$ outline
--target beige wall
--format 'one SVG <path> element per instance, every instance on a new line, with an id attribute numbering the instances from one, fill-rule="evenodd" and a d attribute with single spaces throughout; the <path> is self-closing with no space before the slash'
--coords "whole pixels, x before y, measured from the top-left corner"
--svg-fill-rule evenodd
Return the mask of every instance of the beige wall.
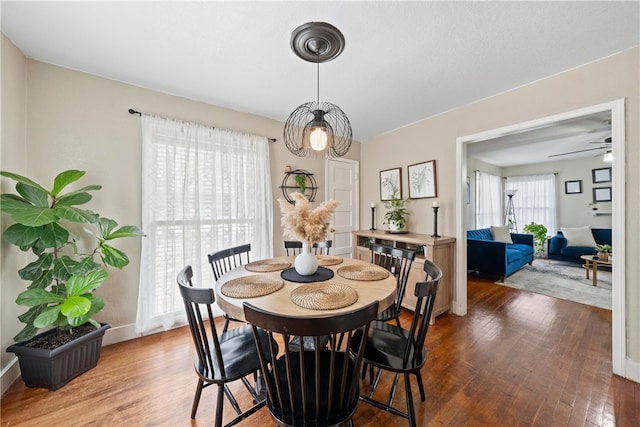
<path id="1" fill-rule="evenodd" d="M 10 168 L 17 173 L 24 173 L 26 169 L 26 92 L 27 88 L 26 77 L 27 61 L 20 51 L 3 36 L 1 40 L 1 112 L 0 169 Z M 17 268 L 22 268 L 27 262 L 27 256 L 9 245 L 2 240 L 0 244 L 0 256 L 1 260 L 0 277 L 0 373 L 5 369 L 14 356 L 6 351 L 7 346 L 13 343 L 13 336 L 21 329 L 20 324 L 16 317 L 25 310 L 15 306 L 14 302 L 21 288 L 14 286 Z M 1 193 L 14 190 L 13 184 L 3 179 L 0 185 Z M 5 215 L 0 215 L 0 231 L 4 231 L 8 225 Z M 0 386 L 0 391 L 4 392 L 8 381 L 1 381 Z M 15 368 L 14 374 L 18 373 Z"/>
<path id="2" fill-rule="evenodd" d="M 456 197 L 455 193 L 456 171 L 456 142 L 457 138 L 607 102 L 622 98 L 626 99 L 626 228 L 626 236 L 632 236 L 626 243 L 626 281 L 627 325 L 626 330 L 627 354 L 632 361 L 640 363 L 640 287 L 637 279 L 640 275 L 640 248 L 637 242 L 640 231 L 638 216 L 640 200 L 640 170 L 632 165 L 638 165 L 640 154 L 639 96 L 640 88 L 639 48 L 632 49 L 601 60 L 442 114 L 363 142 L 361 157 L 361 199 L 363 203 L 379 199 L 379 171 L 395 167 L 403 167 L 403 188 L 407 188 L 406 167 L 417 162 L 435 159 L 437 164 L 438 199 L 441 207 L 438 220 L 439 234 L 455 236 Z M 409 230 L 431 234 L 433 225 L 432 199 L 422 199 L 409 202 L 410 213 Z M 366 211 L 362 210 L 361 223 L 367 223 Z M 385 210 L 380 210 L 378 220 L 382 218 Z"/>
<path id="3" fill-rule="evenodd" d="M 139 116 L 127 113 L 129 108 L 148 113 L 277 138 L 270 146 L 271 177 L 273 196 L 274 255 L 283 255 L 279 208 L 275 199 L 282 197 L 280 187 L 286 165 L 314 172 L 319 188 L 317 202 L 324 200 L 325 163 L 323 159 L 299 158 L 288 152 L 282 141 L 283 123 L 276 121 L 141 88 L 27 59 L 2 35 L 2 169 L 25 174 L 38 182 L 52 183 L 55 175 L 63 170 L 73 168 L 87 171 L 84 184 L 101 184 L 103 188 L 90 203 L 92 209 L 123 224 L 141 224 L 141 128 Z M 132 262 L 125 270 L 110 270 L 109 280 L 99 291 L 106 303 L 105 310 L 97 316 L 98 320 L 110 323 L 113 327 L 108 334 L 120 327 L 129 327 L 135 323 L 140 265 L 140 239 L 125 239 L 118 246 L 130 255 Z M 14 305 L 15 296 L 27 285 L 17 276 L 17 270 L 27 263 L 27 258 L 14 248 L 2 243 L 2 370 L 14 356 L 4 351 L 22 325 L 14 318 L 24 310 Z M 360 144 L 355 141 L 346 157 L 358 160 L 360 155 Z M 2 192 L 13 191 L 13 182 L 2 179 Z M 7 227 L 5 215 L 1 231 Z"/>

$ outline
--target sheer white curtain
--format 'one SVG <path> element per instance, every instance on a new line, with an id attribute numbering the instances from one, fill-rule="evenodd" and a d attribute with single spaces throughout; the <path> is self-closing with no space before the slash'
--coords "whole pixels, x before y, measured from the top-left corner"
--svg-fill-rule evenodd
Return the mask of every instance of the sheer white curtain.
<path id="1" fill-rule="evenodd" d="M 543 224 L 547 229 L 549 235 L 553 235 L 557 232 L 556 174 L 542 174 L 536 175 L 507 177 L 505 181 L 505 190 L 514 189 L 519 190 L 513 197 L 514 209 L 518 225 L 518 231 L 522 233 L 524 225 L 534 222 L 538 224 Z"/>
<path id="2" fill-rule="evenodd" d="M 502 225 L 503 221 L 502 212 L 502 186 L 501 177 L 484 172 L 475 171 L 476 191 L 475 229 L 485 228 L 494 225 Z"/>
<path id="3" fill-rule="evenodd" d="M 186 320 L 183 303 L 178 290 L 176 275 L 187 263 L 193 266 L 197 286 L 214 286 L 213 274 L 206 258 L 209 252 L 247 243 L 252 244 L 252 259 L 271 258 L 273 245 L 272 226 L 272 201 L 268 143 L 267 138 L 157 117 L 142 115 L 143 154 L 142 226 L 147 236 L 142 240 L 142 254 L 136 330 L 143 333 L 162 327 L 166 330 L 175 324 Z"/>

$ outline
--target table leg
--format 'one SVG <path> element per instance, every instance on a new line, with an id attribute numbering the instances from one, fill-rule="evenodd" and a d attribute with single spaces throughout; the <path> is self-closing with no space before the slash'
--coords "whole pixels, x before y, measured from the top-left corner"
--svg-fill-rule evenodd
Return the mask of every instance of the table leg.
<path id="1" fill-rule="evenodd" d="M 583 267 L 585 268 L 586 279 L 589 279 L 589 271 L 591 267 L 591 264 L 589 260 L 585 260 L 585 263 Z"/>
<path id="2" fill-rule="evenodd" d="M 593 265 L 593 286 L 597 286 L 597 267 L 598 263 L 596 262 L 594 262 Z"/>

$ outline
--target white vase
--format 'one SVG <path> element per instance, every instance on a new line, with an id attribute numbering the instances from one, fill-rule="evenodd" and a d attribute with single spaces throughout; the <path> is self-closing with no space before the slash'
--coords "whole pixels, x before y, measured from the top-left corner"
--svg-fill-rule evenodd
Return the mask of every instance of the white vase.
<path id="1" fill-rule="evenodd" d="M 401 228 L 397 222 L 393 220 L 389 220 L 388 223 L 389 230 L 394 231 L 400 231 L 401 229 Z"/>
<path id="2" fill-rule="evenodd" d="M 298 274 L 304 276 L 308 276 L 313 274 L 317 271 L 318 267 L 318 260 L 315 255 L 311 251 L 311 246 L 303 242 L 302 249 L 300 254 L 296 256 L 294 264 L 295 269 Z"/>

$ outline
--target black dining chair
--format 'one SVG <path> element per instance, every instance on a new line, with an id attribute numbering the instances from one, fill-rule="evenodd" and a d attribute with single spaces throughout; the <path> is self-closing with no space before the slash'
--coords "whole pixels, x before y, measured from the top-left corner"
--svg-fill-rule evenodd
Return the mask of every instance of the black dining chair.
<path id="1" fill-rule="evenodd" d="M 328 240 L 326 241 L 316 242 L 312 244 L 312 251 L 317 255 L 329 255 L 330 249 L 332 246 L 332 240 Z M 284 241 L 284 247 L 286 251 L 287 256 L 294 256 L 300 254 L 302 247 L 302 242 L 298 241 Z"/>
<path id="2" fill-rule="evenodd" d="M 359 373 L 362 366 L 362 354 L 365 343 L 362 339 L 357 347 L 352 341 L 356 331 L 366 337 L 370 325 L 377 315 L 378 301 L 343 314 L 328 316 L 320 313 L 314 318 L 276 315 L 244 302 L 244 311 L 247 321 L 252 325 L 267 390 L 267 408 L 278 426 L 337 426 L 350 424 L 359 402 Z M 260 339 L 260 331 L 266 331 L 270 338 L 267 342 L 289 342 L 295 335 L 301 339 L 312 338 L 316 344 L 313 350 L 293 351 L 287 346 L 283 346 L 284 353 L 276 359 L 269 360 L 268 355 L 275 354 L 276 349 L 267 347 Z M 328 346 L 321 346 L 320 342 L 325 335 L 329 337 Z"/>
<path id="3" fill-rule="evenodd" d="M 391 323 L 379 321 L 373 322 L 368 335 L 357 335 L 353 344 L 354 352 L 358 351 L 361 338 L 366 336 L 366 346 L 363 359 L 364 368 L 362 372 L 364 377 L 367 366 L 379 369 L 374 379 L 370 377 L 370 394 L 361 396 L 361 400 L 384 410 L 408 419 L 411 427 L 416 426 L 415 414 L 410 379 L 411 375 L 415 375 L 418 384 L 421 400 L 425 401 L 424 387 L 420 370 L 424 366 L 427 356 L 427 350 L 424 344 L 426 338 L 440 280 L 442 276 L 442 272 L 440 268 L 428 260 L 424 260 L 425 281 L 416 283 L 415 292 L 417 300 L 410 328 L 406 330 Z M 395 375 L 387 403 L 382 402 L 373 398 L 383 370 L 394 372 Z M 399 374 L 404 377 L 407 412 L 403 412 L 392 406 Z"/>
<path id="4" fill-rule="evenodd" d="M 208 254 L 208 260 L 212 268 L 215 280 L 219 280 L 222 275 L 235 268 L 250 262 L 251 244 L 244 244 L 242 245 L 214 252 Z M 232 317 L 225 313 L 223 315 L 225 320 L 223 328 L 223 332 L 227 332 L 230 321 L 244 323 L 243 321 Z"/>
<path id="5" fill-rule="evenodd" d="M 397 326 L 400 327 L 400 322 L 399 320 L 402 308 L 402 303 L 412 265 L 416 255 L 414 251 L 377 244 L 371 244 L 369 248 L 371 252 L 371 262 L 384 268 L 391 272 L 396 277 L 397 283 L 397 293 L 393 304 L 379 314 L 376 320 L 384 321 L 395 320 Z"/>
<path id="6" fill-rule="evenodd" d="M 259 393 L 246 377 L 253 374 L 255 379 L 260 368 L 260 363 L 255 344 L 256 340 L 263 342 L 264 346 L 269 346 L 267 333 L 260 331 L 253 332 L 251 326 L 246 325 L 218 335 L 214 319 L 214 309 L 215 297 L 213 288 L 202 288 L 194 287 L 192 282 L 193 274 L 191 266 L 185 266 L 176 277 L 184 303 L 190 330 L 196 350 L 194 365 L 198 380 L 197 387 L 192 406 L 191 419 L 195 418 L 203 388 L 216 384 L 218 390 L 217 394 L 215 426 L 218 427 L 222 425 L 224 397 L 225 395 L 238 415 L 228 425 L 232 425 L 249 416 L 265 405 L 265 400 L 260 398 Z M 251 395 L 255 404 L 249 409 L 242 411 L 227 384 L 240 379 Z M 277 355 L 277 344 L 273 343 L 270 347 Z M 271 357 L 267 354 L 262 356 L 266 361 Z"/>

